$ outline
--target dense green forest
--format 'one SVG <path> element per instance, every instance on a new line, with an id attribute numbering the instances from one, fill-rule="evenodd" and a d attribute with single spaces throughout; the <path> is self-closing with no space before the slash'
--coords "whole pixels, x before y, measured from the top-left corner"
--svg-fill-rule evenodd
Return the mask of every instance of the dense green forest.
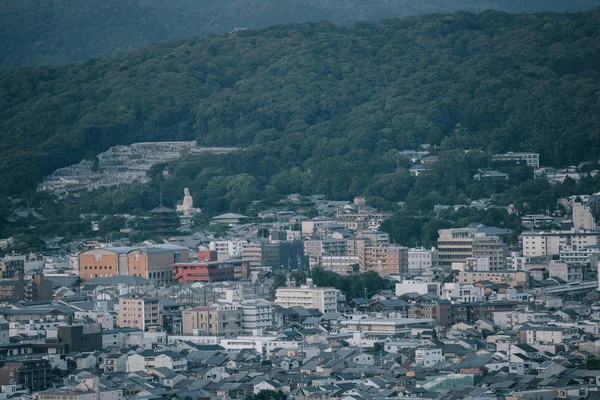
<path id="1" fill-rule="evenodd" d="M 597 158 L 600 148 L 600 10 L 574 14 L 507 14 L 495 11 L 422 16 L 337 27 L 325 22 L 280 26 L 203 39 L 188 39 L 153 45 L 123 56 L 57 67 L 22 68 L 0 71 L 0 191 L 9 195 L 32 189 L 42 176 L 116 145 L 140 141 L 196 139 L 203 145 L 243 145 L 244 151 L 220 156 L 185 157 L 170 164 L 166 179 L 159 169 L 152 171 L 154 186 L 131 185 L 84 194 L 76 211 L 116 212 L 155 207 L 160 184 L 166 204 L 175 204 L 185 187 L 190 187 L 197 205 L 214 212 L 229 210 L 244 211 L 253 200 L 273 200 L 290 193 L 322 193 L 337 199 L 365 195 L 375 207 L 405 200 L 416 208 L 429 211 L 434 204 L 448 204 L 495 195 L 506 205 L 516 201 L 518 192 L 502 198 L 512 190 L 551 192 L 543 183 L 530 184 L 530 172 L 511 171 L 511 181 L 473 183 L 473 169 L 491 164 L 490 154 L 510 150 L 540 151 L 543 164 L 566 165 Z M 409 161 L 398 156 L 398 150 L 414 148 L 422 143 L 440 143 L 444 151 L 430 172 L 416 179 L 408 173 Z"/>
<path id="2" fill-rule="evenodd" d="M 65 63 L 75 61 L 84 61 L 94 57 L 121 54 L 150 43 L 194 36 L 205 36 L 212 33 L 227 33 L 236 28 L 258 29 L 281 23 L 328 21 L 335 24 L 346 24 L 357 20 L 374 21 L 382 18 L 399 17 L 423 13 L 465 11 L 479 12 L 490 9 L 512 12 L 581 11 L 600 6 L 600 0 L 349 0 L 170 0 L 166 2 L 158 0 L 0 0 L 0 67 Z"/>

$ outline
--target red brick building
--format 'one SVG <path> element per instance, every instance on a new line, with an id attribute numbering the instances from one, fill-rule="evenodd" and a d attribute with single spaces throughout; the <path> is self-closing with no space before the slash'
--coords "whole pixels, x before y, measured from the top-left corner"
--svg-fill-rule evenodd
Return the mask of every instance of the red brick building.
<path id="1" fill-rule="evenodd" d="M 247 269 L 247 264 L 241 260 L 235 260 L 217 261 L 217 252 L 212 250 L 198 251 L 198 261 L 177 263 L 172 265 L 173 269 L 173 278 L 181 283 L 206 282 L 210 282 L 231 280 L 243 278 L 248 274 L 243 272 Z"/>

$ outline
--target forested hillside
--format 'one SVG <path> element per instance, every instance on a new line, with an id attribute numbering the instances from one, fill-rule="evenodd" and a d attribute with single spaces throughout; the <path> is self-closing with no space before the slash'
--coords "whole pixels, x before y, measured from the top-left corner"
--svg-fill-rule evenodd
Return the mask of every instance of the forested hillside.
<path id="1" fill-rule="evenodd" d="M 380 24 L 359 23 L 346 28 L 323 23 L 280 26 L 203 39 L 188 39 L 150 46 L 119 58 L 107 58 L 59 67 L 22 68 L 0 72 L 0 189 L 5 195 L 33 188 L 41 176 L 115 145 L 139 141 L 197 139 L 203 145 L 233 145 L 246 147 L 242 153 L 216 157 L 189 158 L 173 164 L 165 184 L 167 196 L 180 193 L 185 184 L 198 193 L 206 190 L 215 197 L 198 201 L 220 201 L 214 209 L 227 209 L 233 201 L 246 202 L 258 197 L 293 192 L 378 196 L 387 201 L 403 200 L 415 183 L 396 151 L 427 143 L 441 144 L 445 149 L 456 149 L 438 162 L 441 173 L 481 165 L 491 153 L 512 150 L 540 151 L 544 163 L 563 165 L 596 158 L 600 150 L 600 10 L 578 14 L 515 15 L 495 12 L 431 15 L 390 20 Z M 439 196 L 455 197 L 468 174 L 461 178 L 440 176 L 416 184 L 414 193 L 435 193 Z M 482 149 L 484 154 L 471 153 L 467 158 L 459 156 L 464 149 Z"/>
<path id="2" fill-rule="evenodd" d="M 75 61 L 84 61 L 92 57 L 121 54 L 149 43 L 193 36 L 205 36 L 211 33 L 227 33 L 236 28 L 262 28 L 280 23 L 328 21 L 335 24 L 345 24 L 359 20 L 374 21 L 385 18 L 435 12 L 471 11 L 478 12 L 490 9 L 512 12 L 581 11 L 600 6 L 600 0 L 355 0 L 106 0 L 0 0 L 0 67 L 65 63 Z"/>

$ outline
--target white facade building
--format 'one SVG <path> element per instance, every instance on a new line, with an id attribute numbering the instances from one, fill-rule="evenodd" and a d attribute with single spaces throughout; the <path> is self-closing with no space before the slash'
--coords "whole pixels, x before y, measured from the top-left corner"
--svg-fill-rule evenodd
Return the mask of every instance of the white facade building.
<path id="1" fill-rule="evenodd" d="M 248 243 L 243 240 L 214 240 L 209 243 L 209 250 L 217 251 L 218 260 L 235 259 L 239 259 L 243 256 L 243 251 L 244 245 Z"/>
<path id="2" fill-rule="evenodd" d="M 594 246 L 598 244 L 599 231 L 583 231 L 572 230 L 568 231 L 551 231 L 529 232 L 523 232 L 521 236 L 522 242 L 523 256 L 528 257 L 551 255 L 556 255 L 560 254 L 560 249 L 567 246 L 573 246 L 578 249 L 590 246 Z"/>
<path id="3" fill-rule="evenodd" d="M 425 347 L 417 347 L 415 350 L 415 364 L 425 367 L 429 367 L 435 365 L 436 363 L 444 361 L 445 359 L 442 353 L 442 349 L 435 347 L 423 346 Z"/>
<path id="4" fill-rule="evenodd" d="M 527 324 L 543 324 L 552 321 L 549 314 L 545 312 L 532 312 L 510 311 L 499 311 L 493 313 L 493 322 L 502 329 L 510 329 L 518 325 Z"/>
<path id="5" fill-rule="evenodd" d="M 239 307 L 242 312 L 242 331 L 245 333 L 251 333 L 258 329 L 264 329 L 272 327 L 274 322 L 273 315 L 274 310 L 272 304 L 268 301 L 260 299 L 255 301 L 249 301 L 242 303 Z"/>
<path id="6" fill-rule="evenodd" d="M 439 264 L 439 259 L 438 252 L 436 248 L 426 249 L 422 247 L 420 248 L 409 248 L 408 253 L 408 267 L 409 271 L 422 271 L 437 265 Z"/>
<path id="7" fill-rule="evenodd" d="M 484 301 L 483 289 L 485 288 L 481 287 L 477 287 L 473 285 L 462 285 L 459 283 L 445 283 L 442 292 L 442 297 L 449 300 L 453 302 L 459 302 L 464 303 Z"/>
<path id="8" fill-rule="evenodd" d="M 153 368 L 159 368 L 163 367 L 178 372 L 184 372 L 187 368 L 187 361 L 183 355 L 170 351 L 159 353 L 152 351 L 145 351 L 128 356 L 126 364 L 126 372 L 146 371 Z"/>
<path id="9" fill-rule="evenodd" d="M 396 295 L 400 296 L 407 293 L 412 293 L 425 294 L 429 293 L 437 295 L 441 295 L 440 283 L 436 282 L 430 282 L 414 279 L 416 280 L 404 280 L 400 283 L 396 283 Z"/>
<path id="10" fill-rule="evenodd" d="M 319 288 L 312 284 L 312 279 L 309 278 L 306 285 L 302 285 L 299 287 L 284 287 L 276 289 L 276 297 L 275 304 L 285 308 L 296 307 L 315 308 L 324 313 L 337 312 L 337 289 L 333 288 Z"/>

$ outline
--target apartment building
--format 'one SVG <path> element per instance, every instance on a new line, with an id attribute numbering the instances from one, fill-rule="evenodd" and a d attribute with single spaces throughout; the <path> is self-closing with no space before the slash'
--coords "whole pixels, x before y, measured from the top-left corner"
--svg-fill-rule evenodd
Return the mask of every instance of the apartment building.
<path id="1" fill-rule="evenodd" d="M 242 332 L 246 334 L 251 334 L 258 329 L 266 329 L 272 327 L 274 322 L 274 309 L 271 302 L 261 299 L 253 301 L 245 301 L 238 306 L 242 313 Z"/>
<path id="2" fill-rule="evenodd" d="M 527 287 L 528 283 L 528 276 L 527 272 L 521 271 L 503 270 L 505 271 L 480 271 L 475 270 L 471 271 L 459 271 L 458 283 L 469 285 L 471 285 L 481 281 L 490 281 L 494 283 L 505 283 L 513 287 Z"/>
<path id="3" fill-rule="evenodd" d="M 374 271 L 384 277 L 391 275 L 403 273 L 408 271 L 408 248 L 395 245 L 390 245 L 386 246 L 366 246 L 359 258 L 359 268 L 360 272 Z"/>
<path id="4" fill-rule="evenodd" d="M 600 231 L 582 231 L 573 229 L 568 231 L 555 231 L 523 232 L 520 237 L 522 242 L 523 256 L 528 257 L 551 255 L 559 255 L 561 248 L 566 247 L 576 250 L 587 247 L 599 245 L 598 238 Z"/>
<path id="5" fill-rule="evenodd" d="M 439 261 L 439 256 L 438 252 L 436 248 L 426 249 L 422 247 L 420 248 L 410 248 L 408 251 L 408 271 L 422 271 L 438 265 Z"/>
<path id="6" fill-rule="evenodd" d="M 147 330 L 149 327 L 160 326 L 161 322 L 160 301 L 156 298 L 121 297 L 119 300 L 119 310 L 117 320 L 117 325 L 122 328 L 126 327 L 133 328 L 137 328 L 143 331 Z"/>
<path id="7" fill-rule="evenodd" d="M 439 263 L 442 265 L 452 265 L 452 263 L 464 263 L 469 259 L 473 258 L 478 259 L 489 259 L 489 263 L 490 269 L 503 269 L 508 254 L 506 246 L 498 236 L 487 236 L 483 233 L 478 233 L 476 228 L 459 228 L 457 229 L 445 229 L 439 230 L 438 245 Z"/>
<path id="8" fill-rule="evenodd" d="M 209 242 L 209 250 L 217 251 L 218 260 L 224 260 L 232 258 L 235 259 L 239 259 L 243 258 L 244 252 L 244 246 L 248 244 L 246 240 L 214 240 Z"/>
<path id="9" fill-rule="evenodd" d="M 559 255 L 560 261 L 564 262 L 568 264 L 589 264 L 593 259 L 595 264 L 600 257 L 600 245 L 579 247 L 567 246 L 566 245 L 561 247 L 559 251 Z"/>
<path id="10" fill-rule="evenodd" d="M 308 278 L 306 284 L 299 287 L 284 287 L 276 289 L 276 297 L 275 304 L 285 308 L 296 307 L 313 308 L 317 309 L 323 313 L 337 312 L 337 289 L 333 288 L 321 288 L 317 287 L 312 283 L 312 279 Z"/>
<path id="11" fill-rule="evenodd" d="M 242 334 L 242 311 L 238 306 L 230 304 L 219 303 L 208 306 L 202 306 L 183 311 L 182 318 L 182 326 L 183 334 L 188 335 L 223 336 L 226 337 L 234 337 Z M 257 309 L 254 315 L 262 314 L 262 309 L 259 314 Z"/>
<path id="12" fill-rule="evenodd" d="M 415 363 L 423 367 L 430 367 L 440 362 L 445 361 L 445 357 L 442 353 L 442 349 L 434 346 L 420 346 L 415 349 Z"/>
<path id="13" fill-rule="evenodd" d="M 252 242 L 243 244 L 242 249 L 242 259 L 247 263 L 250 270 L 256 270 L 263 266 L 263 262 L 262 249 L 263 247 L 261 243 L 256 243 Z"/>
<path id="14" fill-rule="evenodd" d="M 367 239 L 371 245 L 376 246 L 383 246 L 391 244 L 389 235 L 387 232 L 366 230 L 361 230 L 363 231 L 356 232 L 355 237 L 358 239 Z"/>
<path id="15" fill-rule="evenodd" d="M 579 230 L 591 230 L 596 229 L 596 225 L 595 220 L 591 211 L 588 206 L 578 201 L 573 201 L 572 208 L 572 220 L 574 229 Z"/>
<path id="16" fill-rule="evenodd" d="M 0 279 L 11 279 L 17 276 L 25 271 L 24 267 L 26 259 L 26 256 L 12 256 L 8 255 L 0 259 Z"/>
<path id="17" fill-rule="evenodd" d="M 493 313 L 493 322 L 502 329 L 511 329 L 516 326 L 526 324 L 546 324 L 552 321 L 550 314 L 546 312 L 524 311 L 497 311 Z"/>
<path id="18" fill-rule="evenodd" d="M 304 241 L 304 254 L 308 259 L 310 268 L 322 263 L 322 257 L 339 256 L 348 256 L 348 244 L 346 240 L 340 239 L 336 239 L 327 237 L 327 238 L 308 240 Z"/>
<path id="19" fill-rule="evenodd" d="M 354 273 L 358 268 L 359 260 L 358 256 L 348 256 L 326 256 L 320 257 L 319 261 L 315 264 L 311 265 L 311 268 L 319 263 L 324 270 L 331 271 L 344 276 Z"/>
<path id="20" fill-rule="evenodd" d="M 52 385 L 52 367 L 48 360 L 42 359 L 31 359 L 19 361 L 7 361 L 0 369 L 0 385 L 15 385 L 24 387 L 34 392 L 42 391 Z"/>
<path id="21" fill-rule="evenodd" d="M 162 368 L 166 368 L 176 372 L 185 372 L 187 369 L 187 361 L 183 355 L 172 351 L 156 352 L 150 350 L 146 350 L 140 353 L 129 355 L 126 362 L 126 372 L 129 373 L 139 371 L 147 371 L 151 369 Z"/>
<path id="22" fill-rule="evenodd" d="M 576 340 L 580 337 L 580 335 L 577 328 L 567 328 L 551 326 L 528 326 L 519 330 L 519 337 L 522 342 L 532 346 L 547 345 L 555 345 L 564 343 L 565 341 Z"/>
<path id="23" fill-rule="evenodd" d="M 343 255 L 347 255 L 348 251 L 348 244 L 346 240 L 340 239 L 326 238 L 321 239 L 307 240 L 304 243 L 304 254 L 309 257 L 336 256 Z"/>
<path id="24" fill-rule="evenodd" d="M 489 259 L 489 270 L 501 270 L 505 268 L 506 258 L 508 254 L 506 245 L 498 236 L 476 236 L 473 241 L 472 248 L 472 256 L 476 259 Z"/>

